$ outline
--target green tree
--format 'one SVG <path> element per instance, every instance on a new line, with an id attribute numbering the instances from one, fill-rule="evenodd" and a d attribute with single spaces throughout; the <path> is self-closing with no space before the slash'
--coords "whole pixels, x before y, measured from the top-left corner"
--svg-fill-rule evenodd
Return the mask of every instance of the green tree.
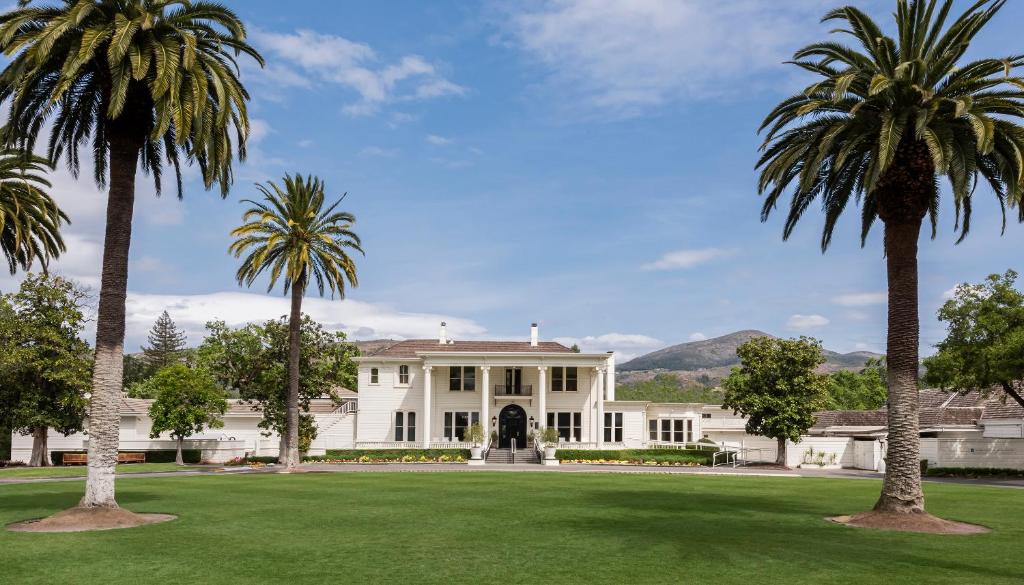
<path id="1" fill-rule="evenodd" d="M 64 0 L 55 5 L 34 6 L 27 0 L 21 0 L 18 7 L 0 16 L 0 49 L 11 58 L 0 74 L 0 102 L 10 107 L 3 139 L 25 153 L 33 152 L 41 130 L 49 128 L 47 158 L 55 163 L 63 159 L 73 174 L 80 172 L 80 153 L 84 150 L 93 161 L 93 177 L 98 186 L 109 186 L 90 410 L 89 466 L 85 494 L 79 505 L 84 508 L 116 507 L 114 474 L 117 457 L 128 263 L 137 168 L 151 174 L 159 193 L 163 164 L 173 166 L 178 194 L 182 196 L 181 162 L 197 164 L 207 190 L 218 184 L 223 197 L 231 184 L 234 153 L 242 160 L 250 129 L 247 112 L 248 94 L 239 79 L 236 58 L 245 54 L 262 64 L 262 57 L 247 44 L 244 24 L 230 9 L 218 4 L 185 0 Z"/>
<path id="2" fill-rule="evenodd" d="M 87 300 L 87 292 L 69 280 L 54 276 L 30 274 L 21 283 L 19 291 L 0 298 L 0 412 L 5 420 L 1 424 L 34 438 L 29 466 L 46 466 L 50 464 L 47 441 L 49 428 L 66 435 L 82 430 L 91 365 L 88 344 L 79 337 L 85 322 L 83 308 Z"/>
<path id="3" fill-rule="evenodd" d="M 223 392 L 209 373 L 201 369 L 192 369 L 183 364 L 173 364 L 158 371 L 147 383 L 156 390 L 156 397 L 149 410 L 152 425 L 150 438 L 158 438 L 163 432 L 169 432 L 176 442 L 176 465 L 183 465 L 182 446 L 184 439 L 191 435 L 199 433 L 208 428 L 221 428 L 223 424 L 221 417 L 226 412 L 227 404 Z"/>
<path id="4" fill-rule="evenodd" d="M 1024 401 L 1016 386 L 1024 379 L 1024 293 L 1014 287 L 1018 274 L 1010 269 L 1004 275 L 992 274 L 981 284 L 962 284 L 955 289 L 954 298 L 946 302 L 938 313 L 939 319 L 947 323 L 947 337 L 937 345 L 937 354 L 924 360 L 926 370 L 925 381 L 941 388 L 959 391 L 979 390 L 987 394 L 995 386 L 1023 407 Z"/>
<path id="5" fill-rule="evenodd" d="M 722 392 L 707 386 L 685 382 L 677 376 L 670 373 L 657 373 L 653 378 L 644 380 L 637 380 L 619 383 L 616 390 L 616 397 L 620 400 L 632 400 L 665 403 L 690 403 L 721 404 L 723 399 Z"/>
<path id="6" fill-rule="evenodd" d="M 50 166 L 44 159 L 4 147 L 0 152 L 0 249 L 6 258 L 11 274 L 19 267 L 26 271 L 37 258 L 44 270 L 52 259 L 66 250 L 60 233 L 62 225 L 69 223 L 69 219 L 58 207 L 47 191 L 51 185 L 44 175 Z"/>
<path id="7" fill-rule="evenodd" d="M 776 464 L 786 465 L 786 441 L 800 442 L 801 438 L 814 424 L 814 413 L 825 404 L 828 381 L 827 376 L 817 373 L 816 369 L 825 362 L 820 342 L 806 337 L 798 339 L 781 339 L 769 337 L 757 337 L 739 346 L 736 351 L 742 365 L 733 369 L 723 383 L 725 394 L 722 408 L 747 417 L 746 430 L 749 434 L 760 435 L 776 439 L 778 443 Z"/>
<path id="8" fill-rule="evenodd" d="M 350 251 L 362 252 L 360 239 L 351 229 L 356 220 L 352 213 L 336 211 L 341 199 L 330 205 L 326 204 L 325 185 L 319 178 L 285 175 L 282 188 L 273 182 L 257 186 L 263 197 L 262 202 L 246 200 L 252 207 L 243 214 L 243 224 L 230 233 L 235 239 L 228 250 L 237 258 L 245 256 L 236 276 L 239 283 L 250 287 L 261 274 L 269 272 L 268 292 L 283 278 L 284 294 L 292 293 L 289 319 L 288 384 L 285 442 L 286 451 L 279 459 L 289 469 L 299 463 L 299 422 L 301 315 L 302 300 L 309 284 L 314 281 L 322 297 L 329 288 L 332 297 L 344 298 L 346 282 L 353 287 L 358 285 L 355 263 L 350 255 Z"/>
<path id="9" fill-rule="evenodd" d="M 166 309 L 155 322 L 148 335 L 148 346 L 142 347 L 145 360 L 150 367 L 156 370 L 166 367 L 181 360 L 186 344 L 186 335 L 177 328 Z"/>
<path id="10" fill-rule="evenodd" d="M 864 368 L 857 372 L 843 370 L 832 373 L 829 377 L 829 382 L 827 402 L 825 406 L 826 410 L 874 410 L 884 407 L 887 399 L 886 374 L 885 364 L 883 359 L 872 358 L 866 363 Z"/>
<path id="11" fill-rule="evenodd" d="M 290 344 L 289 320 L 284 318 L 260 324 L 249 324 L 234 330 L 221 321 L 207 323 L 207 336 L 196 351 L 196 363 L 210 371 L 222 388 L 245 401 L 264 416 L 258 426 L 268 434 L 275 431 L 283 440 L 288 428 L 288 355 Z M 339 402 L 338 388 L 356 388 L 357 364 L 351 359 L 359 355 L 357 347 L 346 341 L 345 333 L 329 331 L 305 315 L 300 324 L 301 340 L 300 347 L 298 404 L 300 412 L 298 445 L 300 451 L 308 451 L 309 443 L 317 436 L 313 416 L 308 415 L 310 399 L 329 398 Z"/>
<path id="12" fill-rule="evenodd" d="M 123 372 L 122 377 L 124 390 L 131 395 L 131 388 L 144 381 L 153 374 L 153 370 L 142 356 L 130 354 L 125 354 L 123 361 Z"/>
<path id="13" fill-rule="evenodd" d="M 786 192 L 792 192 L 783 234 L 787 239 L 806 210 L 820 197 L 825 217 L 821 246 L 828 248 L 836 223 L 853 200 L 860 205 L 862 244 L 877 219 L 884 225 L 884 247 L 888 284 L 887 384 L 889 417 L 887 464 L 883 488 L 875 509 L 882 512 L 911 513 L 924 511 L 919 462 L 918 379 L 919 358 L 918 244 L 925 217 L 929 218 L 934 238 L 940 203 L 939 176 L 949 178 L 960 241 L 968 234 L 976 184 L 987 184 L 1003 208 L 1015 206 L 1024 222 L 1024 207 L 1019 206 L 1024 188 L 1024 128 L 1017 122 L 1024 114 L 1024 81 L 1012 73 L 1024 63 L 1024 56 L 963 61 L 973 39 L 1005 4 L 1005 0 L 980 0 L 972 3 L 958 18 L 950 15 L 954 0 L 897 0 L 895 13 L 896 37 L 888 36 L 873 19 L 851 5 L 827 12 L 823 21 L 839 23 L 835 33 L 853 37 L 854 46 L 832 41 L 814 43 L 795 52 L 793 64 L 816 76 L 814 83 L 774 108 L 760 127 L 765 136 L 760 162 L 760 191 L 767 194 L 761 216 L 766 221 Z"/>

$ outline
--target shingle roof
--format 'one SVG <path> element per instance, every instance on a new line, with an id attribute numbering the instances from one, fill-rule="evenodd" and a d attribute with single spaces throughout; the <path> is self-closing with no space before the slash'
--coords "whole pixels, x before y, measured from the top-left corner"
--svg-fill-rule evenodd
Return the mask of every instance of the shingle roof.
<path id="1" fill-rule="evenodd" d="M 508 353 L 573 353 L 571 349 L 557 342 L 543 341 L 532 347 L 529 342 L 507 341 L 453 341 L 446 344 L 440 344 L 437 339 L 418 339 L 402 341 L 381 349 L 369 355 L 373 357 L 416 357 L 417 352 L 485 352 Z"/>
<path id="2" fill-rule="evenodd" d="M 982 418 L 991 420 L 1002 419 L 1024 419 L 1024 408 L 1011 398 L 1005 395 L 991 398 L 985 403 L 984 414 Z"/>

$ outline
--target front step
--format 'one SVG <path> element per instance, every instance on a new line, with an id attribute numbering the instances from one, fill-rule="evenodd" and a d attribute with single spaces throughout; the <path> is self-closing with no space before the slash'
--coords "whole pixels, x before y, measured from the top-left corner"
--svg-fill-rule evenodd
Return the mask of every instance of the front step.
<path id="1" fill-rule="evenodd" d="M 515 452 L 514 463 L 511 449 L 503 449 L 496 448 L 488 450 L 486 461 L 489 464 L 539 464 L 540 461 L 535 450 L 531 448 L 519 449 Z"/>

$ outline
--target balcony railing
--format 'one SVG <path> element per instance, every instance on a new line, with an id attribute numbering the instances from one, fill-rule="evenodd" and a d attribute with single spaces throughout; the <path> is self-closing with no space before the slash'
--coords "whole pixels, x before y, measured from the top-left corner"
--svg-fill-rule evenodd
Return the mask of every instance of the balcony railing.
<path id="1" fill-rule="evenodd" d="M 520 385 L 516 386 L 500 385 L 494 385 L 494 396 L 532 396 L 533 392 L 533 388 L 532 385 Z"/>

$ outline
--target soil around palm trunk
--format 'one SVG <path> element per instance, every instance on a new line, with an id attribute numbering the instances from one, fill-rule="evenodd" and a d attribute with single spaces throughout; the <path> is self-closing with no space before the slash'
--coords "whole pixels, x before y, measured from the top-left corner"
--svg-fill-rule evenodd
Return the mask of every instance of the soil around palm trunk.
<path id="1" fill-rule="evenodd" d="M 851 516 L 847 515 L 828 518 L 829 521 L 853 527 L 906 532 L 937 534 L 953 534 L 960 535 L 989 533 L 990 529 L 984 526 L 947 520 L 922 512 L 902 513 L 870 511 Z"/>
<path id="2" fill-rule="evenodd" d="M 42 519 L 29 520 L 8 525 L 7 530 L 18 532 L 49 533 L 80 532 L 131 528 L 175 520 L 177 516 L 166 514 L 134 513 L 124 509 L 103 507 L 91 508 L 75 507 Z"/>

